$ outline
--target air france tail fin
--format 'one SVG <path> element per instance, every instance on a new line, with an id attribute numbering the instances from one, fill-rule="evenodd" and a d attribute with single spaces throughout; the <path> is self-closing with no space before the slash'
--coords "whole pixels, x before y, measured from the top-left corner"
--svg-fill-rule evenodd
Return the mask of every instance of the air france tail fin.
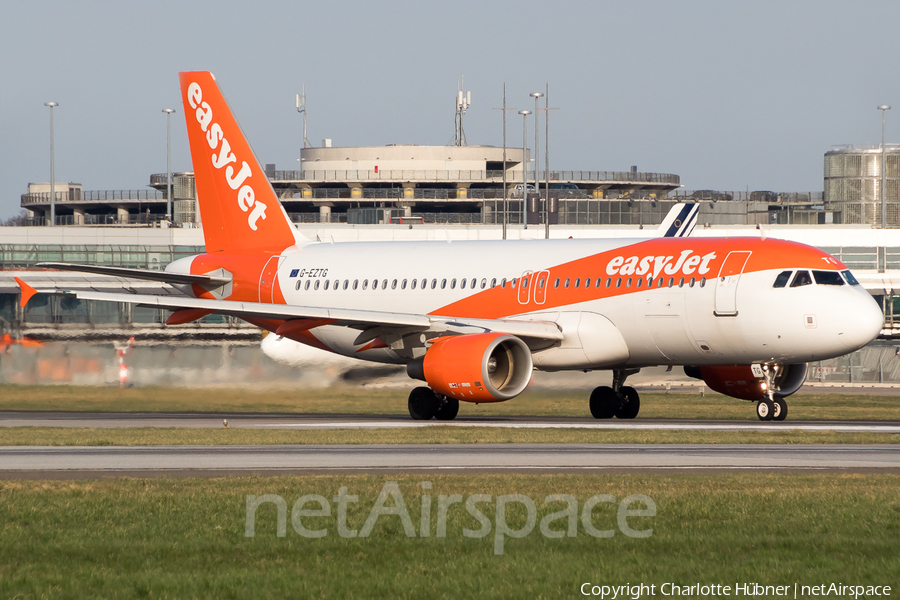
<path id="1" fill-rule="evenodd" d="M 681 203 L 673 206 L 658 228 L 657 233 L 657 237 L 686 237 L 690 236 L 697 222 L 699 210 L 699 203 Z"/>
<path id="2" fill-rule="evenodd" d="M 217 85 L 214 76 L 208 72 L 181 72 L 179 76 L 195 178 L 196 190 L 203 228 L 207 252 L 250 252 L 279 253 L 287 247 L 308 241 L 295 230 Z"/>

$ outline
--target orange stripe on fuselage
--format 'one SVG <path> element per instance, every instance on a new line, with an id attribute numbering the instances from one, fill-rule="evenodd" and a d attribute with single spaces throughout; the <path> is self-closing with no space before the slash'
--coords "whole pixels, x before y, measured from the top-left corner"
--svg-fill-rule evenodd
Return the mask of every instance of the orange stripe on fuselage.
<path id="1" fill-rule="evenodd" d="M 814 268 L 828 270 L 839 270 L 847 268 L 828 254 L 809 246 L 784 240 L 751 238 L 656 238 L 549 267 L 538 264 L 531 267 L 535 274 L 530 275 L 528 303 L 519 303 L 521 276 L 516 288 L 499 286 L 479 292 L 431 312 L 430 314 L 466 318 L 501 318 L 517 314 L 554 309 L 569 305 L 645 291 L 649 279 L 653 277 L 655 287 L 659 277 L 665 277 L 666 284 L 671 276 L 676 286 L 681 277 L 714 280 L 729 253 L 735 251 L 751 251 L 743 273 L 777 269 Z M 540 282 L 539 271 L 550 271 L 545 281 L 544 303 L 537 304 L 534 289 Z M 584 287 L 584 279 L 590 279 L 591 287 Z M 602 287 L 596 287 L 598 277 L 603 279 Z M 582 279 L 579 287 L 574 286 L 575 279 Z M 563 285 L 566 279 L 571 280 L 568 289 Z M 611 287 L 606 287 L 608 279 L 612 279 Z M 642 279 L 641 287 L 637 287 L 637 279 Z M 554 286 L 557 279 L 561 281 L 558 288 Z M 615 286 L 620 277 L 621 286 Z"/>

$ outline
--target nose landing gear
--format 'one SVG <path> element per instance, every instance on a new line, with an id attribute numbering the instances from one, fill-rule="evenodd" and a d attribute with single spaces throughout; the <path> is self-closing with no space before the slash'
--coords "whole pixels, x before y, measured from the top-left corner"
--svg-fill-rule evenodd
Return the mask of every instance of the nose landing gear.
<path id="1" fill-rule="evenodd" d="M 589 404 L 592 416 L 597 419 L 607 419 L 615 417 L 622 419 L 635 419 L 640 409 L 640 400 L 638 392 L 632 387 L 622 385 L 626 378 L 631 375 L 637 373 L 640 369 L 613 370 L 613 387 L 601 386 L 594 389 L 591 394 Z"/>
<path id="2" fill-rule="evenodd" d="M 763 388 L 765 391 L 766 397 L 758 402 L 756 409 L 758 418 L 763 421 L 768 421 L 772 420 L 781 421 L 785 420 L 788 410 L 785 398 L 781 397 L 775 395 L 775 380 L 778 373 L 778 364 L 771 367 L 764 365 L 762 368 L 764 379 Z"/>

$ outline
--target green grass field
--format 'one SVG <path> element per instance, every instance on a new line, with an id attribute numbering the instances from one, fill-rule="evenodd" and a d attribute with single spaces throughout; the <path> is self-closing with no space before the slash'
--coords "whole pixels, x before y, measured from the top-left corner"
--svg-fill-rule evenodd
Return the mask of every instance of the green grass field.
<path id="1" fill-rule="evenodd" d="M 733 584 L 737 582 L 813 585 L 836 582 L 896 586 L 900 565 L 900 475 L 809 475 L 731 474 L 668 476 L 630 475 L 501 475 L 388 477 L 353 475 L 305 477 L 198 479 L 110 479 L 94 481 L 0 481 L 0 597 L 9 598 L 432 598 L 546 598 L 579 597 L 581 584 Z M 301 526 L 326 531 L 318 540 L 299 535 L 293 527 L 292 506 L 303 494 L 319 494 L 330 501 L 342 486 L 360 501 L 348 505 L 347 528 L 361 531 L 386 481 L 396 480 L 415 531 L 408 538 L 399 515 L 380 516 L 367 537 L 344 538 L 337 534 L 336 505 L 330 517 L 303 517 Z M 535 502 L 537 513 L 535 529 L 520 539 L 503 536 L 503 555 L 496 555 L 497 496 L 523 493 Z M 477 504 L 491 527 L 486 537 L 463 537 L 463 529 L 477 530 L 481 525 L 458 503 L 449 508 L 445 537 L 437 537 L 437 497 L 442 495 L 490 494 L 492 501 Z M 566 505 L 543 501 L 550 494 L 569 494 L 578 501 L 575 537 L 548 538 L 540 533 L 540 519 Z M 656 506 L 656 516 L 630 517 L 625 523 L 634 530 L 653 530 L 648 538 L 627 537 L 617 521 L 616 504 L 631 494 L 646 494 Z M 256 513 L 254 537 L 245 537 L 247 495 L 280 495 L 286 502 L 286 536 L 277 537 L 275 504 L 262 505 Z M 612 532 L 612 538 L 593 537 L 584 529 L 581 512 L 585 500 L 596 494 L 611 494 L 616 501 L 597 505 L 588 524 Z M 422 481 L 431 481 L 430 537 L 420 537 Z M 505 522 L 512 531 L 526 526 L 525 505 L 513 503 L 506 510 Z M 567 518 L 550 523 L 549 530 L 565 531 Z"/>
<path id="2" fill-rule="evenodd" d="M 113 387 L 0 385 L 0 410 L 140 411 L 163 412 L 178 411 L 199 412 L 258 412 L 376 414 L 407 414 L 408 389 L 374 389 L 346 386 L 318 389 L 287 390 L 283 389 L 253 390 L 237 388 L 181 388 L 147 387 L 120 390 Z M 849 395 L 806 393 L 789 397 L 789 420 L 900 420 L 900 396 L 882 395 Z M 702 395 L 691 393 L 642 393 L 640 418 L 674 418 L 756 420 L 755 405 L 716 394 Z M 590 417 L 588 406 L 589 391 L 558 391 L 530 390 L 508 402 L 476 405 L 463 402 L 459 410 L 462 416 L 498 416 L 517 415 Z"/>
<path id="3" fill-rule="evenodd" d="M 8 427 L 0 428 L 0 446 L 140 446 L 185 445 L 334 444 L 466 444 L 489 443 L 569 443 L 592 444 L 900 444 L 900 435 L 887 433 L 844 433 L 791 430 L 779 431 L 672 431 L 642 430 L 526 429 L 435 426 L 410 429 L 293 430 L 289 429 L 262 430 L 254 429 L 126 428 Z"/>

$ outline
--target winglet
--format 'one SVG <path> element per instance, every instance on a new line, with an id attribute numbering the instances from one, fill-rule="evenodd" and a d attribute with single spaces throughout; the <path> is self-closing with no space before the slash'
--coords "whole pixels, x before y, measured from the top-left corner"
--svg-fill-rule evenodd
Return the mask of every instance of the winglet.
<path id="1" fill-rule="evenodd" d="M 17 277 L 14 277 L 14 279 L 20 287 L 21 293 L 20 306 L 24 308 L 32 297 L 38 293 L 35 289 Z"/>

